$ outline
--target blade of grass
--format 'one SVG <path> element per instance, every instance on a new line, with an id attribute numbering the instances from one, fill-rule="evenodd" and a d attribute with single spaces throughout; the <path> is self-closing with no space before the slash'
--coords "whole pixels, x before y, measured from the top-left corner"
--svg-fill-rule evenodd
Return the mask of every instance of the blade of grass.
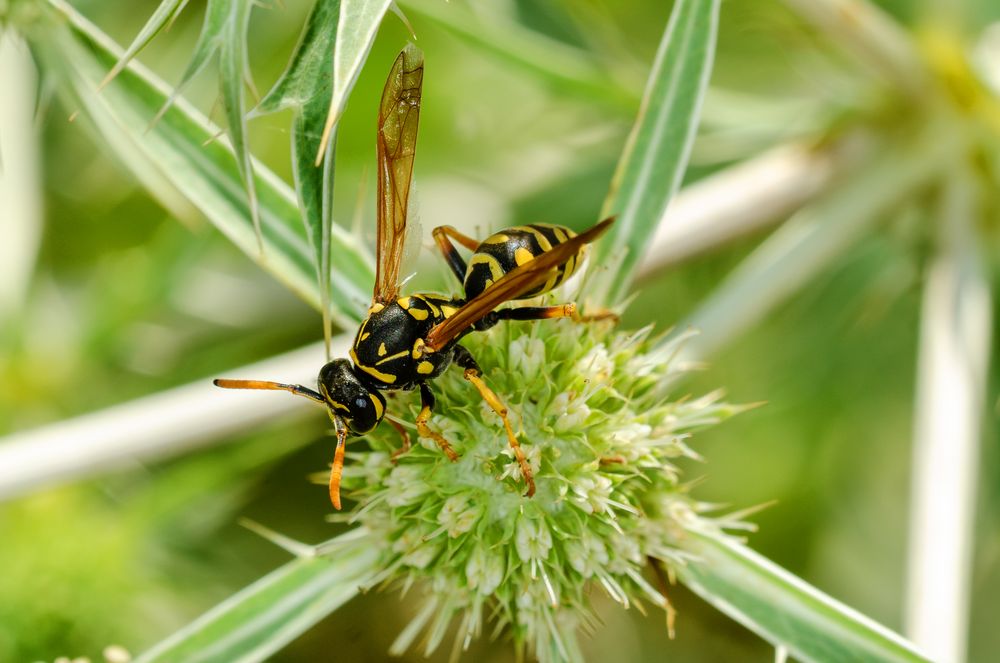
<path id="1" fill-rule="evenodd" d="M 134 659 L 134 663 L 223 663 L 263 661 L 356 595 L 359 587 L 373 576 L 379 551 L 354 532 L 320 545 L 337 549 L 328 556 L 300 557 L 265 576 L 218 605 L 190 624 Z"/>
<path id="2" fill-rule="evenodd" d="M 979 261 L 974 235 L 976 200 L 972 176 L 967 169 L 956 169 L 946 184 L 939 216 L 939 251 L 929 268 L 923 298 L 914 419 L 914 439 L 906 605 L 906 633 L 938 662 L 955 663 L 966 659 L 977 474 L 992 321 L 990 288 Z"/>
<path id="3" fill-rule="evenodd" d="M 260 208 L 260 222 L 266 253 L 262 258 L 257 249 L 253 220 L 231 149 L 221 141 L 213 140 L 219 130 L 181 98 L 167 110 L 154 126 L 149 125 L 169 96 L 168 87 L 134 61 L 99 94 L 94 91 L 104 72 L 121 54 L 120 48 L 62 0 L 49 0 L 66 19 L 66 29 L 43 30 L 33 37 L 33 46 L 52 72 L 62 75 L 66 84 L 60 87 L 70 107 L 79 109 L 94 124 L 98 135 L 175 214 L 186 214 L 177 194 L 193 204 L 236 245 L 312 305 L 320 306 L 313 256 L 300 221 L 294 192 L 259 162 L 254 165 Z M 331 248 L 338 256 L 338 271 L 331 297 L 333 318 L 343 326 L 355 325 L 368 300 L 367 289 L 373 278 L 372 260 L 356 238 L 334 224 L 331 230 Z"/>
<path id="4" fill-rule="evenodd" d="M 319 166 L 330 143 L 334 127 L 345 106 L 351 91 L 370 51 L 376 34 L 383 17 L 392 4 L 392 0 L 341 0 L 339 23 L 333 57 L 333 78 L 332 91 L 327 118 L 324 126 L 319 149 L 315 157 L 315 164 Z"/>
<path id="5" fill-rule="evenodd" d="M 679 580 L 722 612 L 779 648 L 784 649 L 796 660 L 829 663 L 834 661 L 899 662 L 924 662 L 929 660 L 902 637 L 828 596 L 746 547 L 710 534 L 689 532 L 689 538 L 684 544 L 694 557 L 693 561 L 677 569 Z"/>
<path id="6" fill-rule="evenodd" d="M 701 358 L 712 353 L 731 339 L 738 336 L 813 278 L 847 250 L 898 203 L 925 185 L 949 163 L 955 146 L 947 141 L 942 141 L 937 127 L 930 127 L 917 141 L 897 148 L 882 147 L 880 155 L 866 164 L 859 166 L 815 203 L 801 211 L 776 231 L 736 268 L 725 281 L 678 329 L 696 328 L 700 333 L 685 345 L 684 352 L 687 359 Z"/>
<path id="7" fill-rule="evenodd" d="M 321 169 L 315 166 L 313 159 L 319 150 L 333 82 L 333 51 L 337 37 L 340 14 L 340 0 L 318 0 L 307 19 L 298 43 L 286 69 L 269 93 L 259 103 L 256 113 L 272 113 L 287 108 L 295 109 L 291 136 L 293 169 L 301 214 L 314 255 L 328 359 L 330 350 L 330 249 L 333 224 L 332 207 L 333 201 L 334 149 L 326 150 Z"/>
<path id="8" fill-rule="evenodd" d="M 719 10 L 719 0 L 679 0 L 674 7 L 658 51 L 638 115 L 618 165 L 601 217 L 618 214 L 618 221 L 598 249 L 605 258 L 613 257 L 619 264 L 606 278 L 608 301 L 619 301 L 629 290 L 633 271 L 640 261 L 650 236 L 655 230 L 682 178 L 696 130 L 700 108 L 713 62 Z"/>

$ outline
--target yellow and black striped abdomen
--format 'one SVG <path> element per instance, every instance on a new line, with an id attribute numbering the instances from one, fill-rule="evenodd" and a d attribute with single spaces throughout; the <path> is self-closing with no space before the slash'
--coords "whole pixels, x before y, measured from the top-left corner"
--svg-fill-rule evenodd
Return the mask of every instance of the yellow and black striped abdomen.
<path id="1" fill-rule="evenodd" d="M 562 226 L 547 224 L 530 224 L 501 230 L 484 240 L 479 246 L 469 262 L 464 282 L 466 298 L 471 299 L 484 291 L 508 272 L 575 236 L 573 231 Z M 559 286 L 571 277 L 579 265 L 586 247 L 582 247 L 580 251 L 571 256 L 556 269 L 548 280 L 540 286 L 524 294 L 520 299 L 525 299 L 545 293 Z"/>

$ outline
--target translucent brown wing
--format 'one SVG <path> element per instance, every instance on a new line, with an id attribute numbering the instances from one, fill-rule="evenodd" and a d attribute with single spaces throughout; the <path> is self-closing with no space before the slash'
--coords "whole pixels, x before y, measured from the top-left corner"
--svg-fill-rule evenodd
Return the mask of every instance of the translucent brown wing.
<path id="1" fill-rule="evenodd" d="M 395 299 L 399 289 L 399 273 L 406 232 L 406 221 L 417 135 L 423 74 L 423 55 L 419 49 L 411 44 L 405 47 L 394 62 L 384 88 L 379 111 L 377 141 L 378 172 L 377 193 L 377 238 L 376 279 L 372 301 L 386 303 Z"/>
<path id="2" fill-rule="evenodd" d="M 575 253 L 584 245 L 595 240 L 608 229 L 614 220 L 611 216 L 591 228 L 510 271 L 479 295 L 467 302 L 450 317 L 432 328 L 424 340 L 427 347 L 435 351 L 440 350 L 502 303 L 515 299 L 548 280 L 553 270 Z"/>

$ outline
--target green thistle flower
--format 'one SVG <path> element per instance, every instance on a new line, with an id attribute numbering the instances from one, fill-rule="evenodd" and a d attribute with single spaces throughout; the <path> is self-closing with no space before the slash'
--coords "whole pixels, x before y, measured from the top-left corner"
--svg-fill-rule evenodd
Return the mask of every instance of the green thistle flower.
<path id="1" fill-rule="evenodd" d="M 427 654 L 439 647 L 451 623 L 459 621 L 456 652 L 482 633 L 492 617 L 494 634 L 507 627 L 520 650 L 528 648 L 543 661 L 576 658 L 575 631 L 591 622 L 587 597 L 591 586 L 598 586 L 623 607 L 649 602 L 670 612 L 668 598 L 643 574 L 650 563 L 672 568 L 685 560 L 677 544 L 688 528 L 719 529 L 720 525 L 703 515 L 706 507 L 693 500 L 680 480 L 676 459 L 699 457 L 687 446 L 691 432 L 721 420 L 738 410 L 713 393 L 697 399 L 670 399 L 671 387 L 689 368 L 676 355 L 683 338 L 658 343 L 650 338 L 650 328 L 627 334 L 603 324 L 575 324 L 566 321 L 531 324 L 509 323 L 463 341 L 484 368 L 488 383 L 507 403 L 515 429 L 536 477 L 537 493 L 531 500 L 523 496 L 525 484 L 497 417 L 456 370 L 434 381 L 439 405 L 431 424 L 453 444 L 461 459 L 452 464 L 430 440 L 422 440 L 393 465 L 389 455 L 400 440 L 390 429 L 371 436 L 371 451 L 356 452 L 344 488 L 360 503 L 349 519 L 364 526 L 382 552 L 381 571 L 369 585 L 396 581 L 406 589 L 417 583 L 426 594 L 426 605 L 392 645 L 392 653 L 403 653 L 422 633 Z M 399 394 L 390 411 L 415 417 L 420 406 L 412 394 Z"/>

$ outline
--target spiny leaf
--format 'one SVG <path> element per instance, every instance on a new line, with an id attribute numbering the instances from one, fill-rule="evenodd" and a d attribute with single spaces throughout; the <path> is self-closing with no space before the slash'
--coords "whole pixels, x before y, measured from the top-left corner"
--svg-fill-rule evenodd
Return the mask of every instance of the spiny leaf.
<path id="1" fill-rule="evenodd" d="M 609 280 L 609 301 L 617 301 L 628 291 L 632 274 L 655 227 L 680 183 L 687 164 L 697 125 L 701 103 L 713 62 L 720 0 L 679 0 L 675 4 L 656 57 L 639 113 L 620 161 L 601 217 L 618 214 L 618 222 L 599 248 L 604 256 L 616 256 L 620 262 Z"/>
<path id="2" fill-rule="evenodd" d="M 319 149 L 316 155 L 315 164 L 320 165 L 323 159 L 324 151 L 328 149 L 333 130 L 372 46 L 378 28 L 385 13 L 389 10 L 392 0 L 342 0 L 340 4 L 340 24 L 335 45 L 333 63 L 334 76 L 331 99 Z"/>
<path id="3" fill-rule="evenodd" d="M 310 13 L 297 46 L 285 71 L 258 106 L 257 112 L 268 113 L 292 107 L 295 114 L 291 133 L 293 169 L 302 216 L 314 254 L 328 355 L 330 334 L 329 314 L 330 254 L 330 236 L 333 224 L 332 209 L 334 163 L 334 149 L 326 151 L 321 169 L 315 165 L 313 159 L 320 149 L 322 133 L 333 84 L 333 51 L 337 36 L 340 13 L 340 0 L 318 0 Z"/>
<path id="4" fill-rule="evenodd" d="M 134 58 L 136 54 L 146 46 L 158 32 L 174 20 L 183 10 L 190 0 L 163 0 L 140 31 L 133 41 L 100 84 L 99 89 L 104 87 L 123 70 L 126 65 Z"/>
<path id="5" fill-rule="evenodd" d="M 693 561 L 677 569 L 682 582 L 719 610 L 763 637 L 777 647 L 783 647 L 797 660 L 814 662 L 848 661 L 924 663 L 928 661 L 910 642 L 821 592 L 748 548 L 708 534 L 690 532 L 687 547 L 695 557 Z"/>
<path id="6" fill-rule="evenodd" d="M 289 108 L 301 109 L 319 96 L 324 103 L 328 101 L 332 83 L 333 68 L 332 55 L 337 37 L 341 0 L 317 0 L 307 19 L 294 52 L 285 70 L 272 88 L 258 104 L 256 112 L 270 113 Z"/>
<path id="7" fill-rule="evenodd" d="M 229 10 L 220 41 L 219 68 L 221 91 L 230 136 L 243 180 L 246 187 L 259 250 L 263 252 L 258 205 L 252 170 L 251 154 L 247 140 L 247 128 L 245 96 L 245 86 L 249 69 L 247 59 L 247 33 L 253 0 L 209 0 L 209 7 L 218 2 L 227 2 Z"/>
<path id="8" fill-rule="evenodd" d="M 339 544 L 339 550 L 329 555 L 299 558 L 270 573 L 218 605 L 187 626 L 136 658 L 134 663 L 229 663 L 233 661 L 262 661 L 352 598 L 373 573 L 379 551 L 373 546 L 363 543 L 355 533 L 349 533 L 324 545 Z"/>
<path id="9" fill-rule="evenodd" d="M 183 201 L 189 201 L 245 252 L 315 307 L 320 305 L 311 250 L 300 222 L 294 192 L 263 165 L 254 164 L 256 185 L 260 195 L 260 222 L 267 260 L 259 255 L 251 214 L 231 148 L 212 139 L 219 130 L 181 98 L 163 113 L 161 121 L 151 127 L 151 121 L 168 97 L 168 86 L 137 64 L 130 65 L 98 95 L 94 92 L 97 83 L 122 52 L 110 39 L 63 2 L 53 3 L 67 18 L 66 27 L 49 31 L 33 43 L 49 70 L 64 77 L 60 92 L 68 97 L 68 106 L 80 109 L 94 125 L 101 141 L 117 154 L 146 186 L 177 214 L 190 214 Z M 332 313 L 341 324 L 352 327 L 367 303 L 373 278 L 372 259 L 353 236 L 335 226 L 331 232 L 332 249 L 338 255 L 338 272 L 332 294 Z"/>
<path id="10" fill-rule="evenodd" d="M 210 61 L 218 52 L 220 85 L 227 122 L 239 169 L 247 194 L 259 250 L 263 251 L 257 194 L 252 169 L 252 163 L 247 138 L 244 85 L 247 70 L 246 51 L 247 31 L 253 0 L 208 0 L 202 29 L 190 60 L 180 81 L 154 118 L 153 123 L 159 120 L 186 86 Z M 129 48 L 101 84 L 102 87 L 117 75 L 143 46 L 147 44 L 163 25 L 182 10 L 188 0 L 164 0 Z"/>

